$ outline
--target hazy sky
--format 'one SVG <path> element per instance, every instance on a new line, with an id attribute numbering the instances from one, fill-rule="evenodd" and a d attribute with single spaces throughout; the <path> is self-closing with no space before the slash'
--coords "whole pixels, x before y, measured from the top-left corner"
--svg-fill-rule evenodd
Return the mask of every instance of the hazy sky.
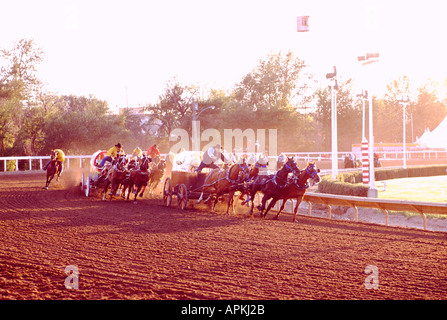
<path id="1" fill-rule="evenodd" d="M 291 50 L 309 65 L 308 70 L 320 79 L 336 65 L 342 78 L 352 77 L 360 87 L 366 82 L 366 74 L 378 90 L 400 75 L 407 74 L 415 84 L 425 83 L 429 77 L 442 82 L 447 76 L 445 34 L 447 30 L 447 20 L 444 16 L 447 3 L 441 0 L 369 1 L 297 0 L 293 1 L 231 0 L 219 1 L 207 0 L 129 0 L 123 1 L 7 0 L 2 5 L 2 18 L 0 22 L 0 48 L 11 48 L 20 38 L 33 38 L 46 54 L 38 73 L 49 90 L 60 94 L 93 95 L 109 102 L 110 107 L 126 106 L 126 86 L 129 106 L 137 106 L 156 101 L 159 94 L 163 93 L 166 82 L 176 75 L 182 83 L 199 85 L 205 88 L 230 89 L 258 64 L 259 59 L 264 58 L 270 53 Z M 367 52 L 380 52 L 380 63 L 361 68 L 356 57 Z M 297 33 L 297 16 L 310 15 L 310 33 Z"/>

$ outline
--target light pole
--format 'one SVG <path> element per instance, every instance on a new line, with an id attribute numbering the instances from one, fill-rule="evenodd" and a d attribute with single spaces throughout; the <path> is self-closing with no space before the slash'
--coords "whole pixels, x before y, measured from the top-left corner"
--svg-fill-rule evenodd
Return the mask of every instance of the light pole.
<path id="1" fill-rule="evenodd" d="M 326 78 L 331 81 L 330 88 L 331 86 L 331 125 L 332 147 L 332 179 L 335 180 L 338 174 L 338 154 L 337 123 L 337 102 L 336 91 L 338 90 L 337 75 L 337 71 L 334 65 L 334 72 L 326 74 Z"/>
<path id="2" fill-rule="evenodd" d="M 409 104 L 410 103 L 408 95 L 405 96 L 405 98 L 403 94 L 402 95 L 397 101 L 403 108 L 403 167 L 406 168 L 406 157 L 407 159 L 406 150 L 406 108 Z"/>
<path id="3" fill-rule="evenodd" d="M 361 94 L 357 94 L 356 96 L 362 99 L 362 141 L 366 139 L 365 132 L 365 121 L 366 117 L 365 112 L 365 100 L 369 99 L 368 98 L 368 91 L 364 90 L 363 89 Z"/>
<path id="4" fill-rule="evenodd" d="M 374 146 L 373 123 L 373 114 L 372 95 L 370 90 L 369 95 L 369 150 L 368 148 L 369 156 L 369 177 L 370 187 L 368 191 L 368 197 L 372 197 L 376 198 L 378 195 L 378 191 L 375 187 L 375 177 L 374 158 L 374 154 L 373 150 Z M 368 53 L 364 56 L 359 56 L 358 60 L 363 66 L 368 65 L 377 61 L 378 63 L 379 53 Z"/>
<path id="5" fill-rule="evenodd" d="M 200 121 L 198 121 L 199 117 L 201 113 L 208 109 L 215 109 L 215 106 L 210 106 L 203 109 L 198 113 L 197 114 L 198 109 L 198 105 L 197 100 L 193 97 L 192 104 L 192 151 L 200 151 Z"/>

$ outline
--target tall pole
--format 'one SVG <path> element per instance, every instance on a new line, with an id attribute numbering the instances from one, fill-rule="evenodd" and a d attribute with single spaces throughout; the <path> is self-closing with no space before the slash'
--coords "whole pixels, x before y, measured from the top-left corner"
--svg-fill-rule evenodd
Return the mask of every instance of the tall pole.
<path id="1" fill-rule="evenodd" d="M 326 79 L 329 79 L 331 82 L 331 124 L 332 148 L 332 179 L 335 180 L 338 174 L 338 152 L 337 143 L 338 145 L 337 136 L 337 111 L 336 92 L 338 89 L 337 78 L 336 80 L 337 72 L 335 65 L 334 68 L 334 72 L 326 74 Z"/>
<path id="2" fill-rule="evenodd" d="M 365 97 L 362 97 L 362 141 L 366 138 L 365 133 L 365 117 L 366 119 L 365 110 Z"/>
<path id="3" fill-rule="evenodd" d="M 368 197 L 377 197 L 377 191 L 375 188 L 375 176 L 374 149 L 374 145 L 373 124 L 373 111 L 372 96 L 370 93 L 369 98 L 369 154 L 370 178 L 370 187 L 368 191 Z"/>
<path id="4" fill-rule="evenodd" d="M 331 87 L 331 125 L 332 133 L 331 131 L 332 139 L 332 179 L 335 180 L 338 174 L 338 154 L 337 123 L 337 107 L 336 90 L 334 90 L 334 84 L 332 84 Z"/>
<path id="5" fill-rule="evenodd" d="M 368 94 L 369 100 L 369 181 L 370 186 L 368 190 L 368 197 L 378 198 L 378 191 L 375 187 L 375 181 L 374 152 L 373 147 L 374 149 L 373 121 L 373 111 L 372 96 L 372 92 L 370 89 Z M 378 61 L 379 53 L 368 53 L 364 56 L 359 56 L 358 61 L 364 66 Z"/>
<path id="6" fill-rule="evenodd" d="M 406 168 L 407 151 L 406 144 L 406 108 L 409 103 L 409 99 L 407 95 L 406 99 L 405 99 L 402 94 L 402 98 L 398 100 L 398 103 L 402 105 L 403 109 L 403 167 Z"/>
<path id="7" fill-rule="evenodd" d="M 192 151 L 200 151 L 200 139 L 199 135 L 200 129 L 200 122 L 198 121 L 198 117 L 197 113 L 198 109 L 198 104 L 196 100 L 197 99 L 193 99 L 192 104 Z"/>

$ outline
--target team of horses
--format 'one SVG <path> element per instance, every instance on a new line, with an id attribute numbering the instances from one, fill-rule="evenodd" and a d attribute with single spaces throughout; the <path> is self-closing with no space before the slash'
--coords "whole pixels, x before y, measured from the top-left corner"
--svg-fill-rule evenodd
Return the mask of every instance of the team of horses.
<path id="1" fill-rule="evenodd" d="M 293 210 L 293 220 L 294 222 L 300 204 L 309 185 L 309 178 L 316 183 L 320 182 L 319 170 L 314 162 L 308 162 L 304 170 L 299 169 L 293 158 L 288 158 L 281 168 L 272 175 L 260 174 L 259 166 L 253 165 L 248 165 L 245 159 L 232 165 L 227 169 L 218 168 L 211 171 L 207 176 L 202 187 L 202 193 L 196 203 L 200 203 L 207 194 L 206 202 L 213 200 L 211 209 L 213 213 L 217 203 L 221 197 L 228 194 L 228 198 L 226 214 L 230 213 L 230 208 L 234 209 L 235 195 L 238 191 L 240 195 L 237 201 L 242 200 L 241 205 L 250 205 L 250 215 L 254 215 L 254 200 L 257 193 L 263 193 L 261 204 L 257 208 L 260 212 L 260 216 L 264 218 L 271 209 L 278 201 L 282 199 L 282 204 L 274 219 L 278 219 L 288 199 L 296 199 L 296 204 Z M 121 197 L 129 199 L 131 194 L 134 193 L 134 203 L 138 195 L 142 197 L 147 187 L 153 192 L 162 179 L 166 168 L 166 162 L 157 158 L 154 162 L 144 154 L 139 160 L 129 160 L 124 156 L 119 156 L 111 163 L 106 163 L 99 176 L 95 182 L 97 186 L 103 186 L 103 200 L 106 199 L 107 192 L 110 186 L 110 201 L 120 189 Z M 57 180 L 61 170 L 56 159 L 56 155 L 52 153 L 50 162 L 47 168 L 47 177 L 44 189 L 47 189 L 55 175 Z"/>
<path id="2" fill-rule="evenodd" d="M 205 193 L 209 195 L 205 202 L 214 198 L 211 210 L 213 212 L 220 197 L 225 194 L 229 194 L 226 213 L 229 214 L 230 208 L 234 208 L 235 195 L 236 191 L 240 192 L 239 200 L 243 200 L 242 205 L 251 203 L 250 215 L 254 215 L 254 200 L 257 193 L 261 192 L 263 195 L 261 203 L 257 208 L 260 212 L 260 216 L 264 218 L 272 207 L 280 200 L 283 200 L 280 209 L 273 219 L 278 219 L 288 199 L 297 199 L 294 210 L 293 221 L 295 221 L 298 208 L 306 191 L 309 186 L 309 179 L 313 180 L 316 184 L 320 181 L 319 170 L 314 162 L 308 162 L 305 169 L 300 170 L 293 158 L 288 158 L 285 163 L 276 173 L 269 175 L 259 174 L 259 166 L 248 166 L 244 159 L 239 163 L 234 164 L 228 169 L 214 169 L 207 175 L 202 188 L 202 193 L 200 197 L 197 201 L 199 204 L 202 200 Z M 242 198 L 247 195 L 247 199 Z"/>
<path id="3" fill-rule="evenodd" d="M 120 190 L 121 197 L 129 200 L 131 194 L 134 194 L 134 202 L 137 202 L 137 196 L 142 197 L 147 187 L 151 195 L 158 185 L 164 174 L 166 167 L 165 161 L 157 159 L 153 161 L 145 155 L 137 160 L 128 160 L 124 155 L 118 157 L 111 163 L 106 163 L 95 183 L 98 186 L 103 186 L 103 200 L 105 200 L 107 195 L 109 195 L 111 200 Z M 109 186 L 111 190 L 107 194 Z"/>

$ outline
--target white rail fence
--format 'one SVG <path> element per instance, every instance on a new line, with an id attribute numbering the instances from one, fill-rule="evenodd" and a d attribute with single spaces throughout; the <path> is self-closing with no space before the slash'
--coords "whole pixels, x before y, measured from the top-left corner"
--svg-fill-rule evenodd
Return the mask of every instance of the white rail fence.
<path id="1" fill-rule="evenodd" d="M 14 171 L 22 171 L 41 170 L 50 159 L 50 156 L 20 156 L 16 157 L 0 157 L 0 165 L 3 165 L 0 170 L 4 172 L 8 171 L 8 163 L 13 163 Z M 66 156 L 64 165 L 66 169 L 73 165 L 75 161 L 78 162 L 78 168 L 83 168 L 85 161 L 87 164 L 91 157 L 91 155 L 79 155 L 77 156 Z M 22 170 L 18 169 L 22 166 Z M 19 167 L 19 160 L 21 165 Z"/>
<path id="2" fill-rule="evenodd" d="M 48 156 L 19 156 L 17 157 L 0 157 L 0 172 L 5 172 L 9 169 L 8 163 L 14 163 L 13 167 L 15 171 L 25 171 L 42 169 L 45 164 L 49 161 L 50 157 Z M 332 160 L 332 152 L 284 152 L 283 154 L 290 157 L 293 156 L 296 160 L 303 161 L 317 161 Z M 446 159 L 447 162 L 447 151 L 429 150 L 423 151 L 407 151 L 407 159 Z M 65 158 L 66 160 L 64 164 L 65 168 L 69 168 L 73 165 L 82 168 L 87 165 L 92 155 L 67 155 Z M 403 160 L 403 152 L 378 151 L 380 159 L 389 160 Z M 348 152 L 339 152 L 336 157 L 342 161 Z M 270 157 L 270 159 L 276 159 L 278 157 Z M 360 154 L 356 156 L 360 159 Z"/>

